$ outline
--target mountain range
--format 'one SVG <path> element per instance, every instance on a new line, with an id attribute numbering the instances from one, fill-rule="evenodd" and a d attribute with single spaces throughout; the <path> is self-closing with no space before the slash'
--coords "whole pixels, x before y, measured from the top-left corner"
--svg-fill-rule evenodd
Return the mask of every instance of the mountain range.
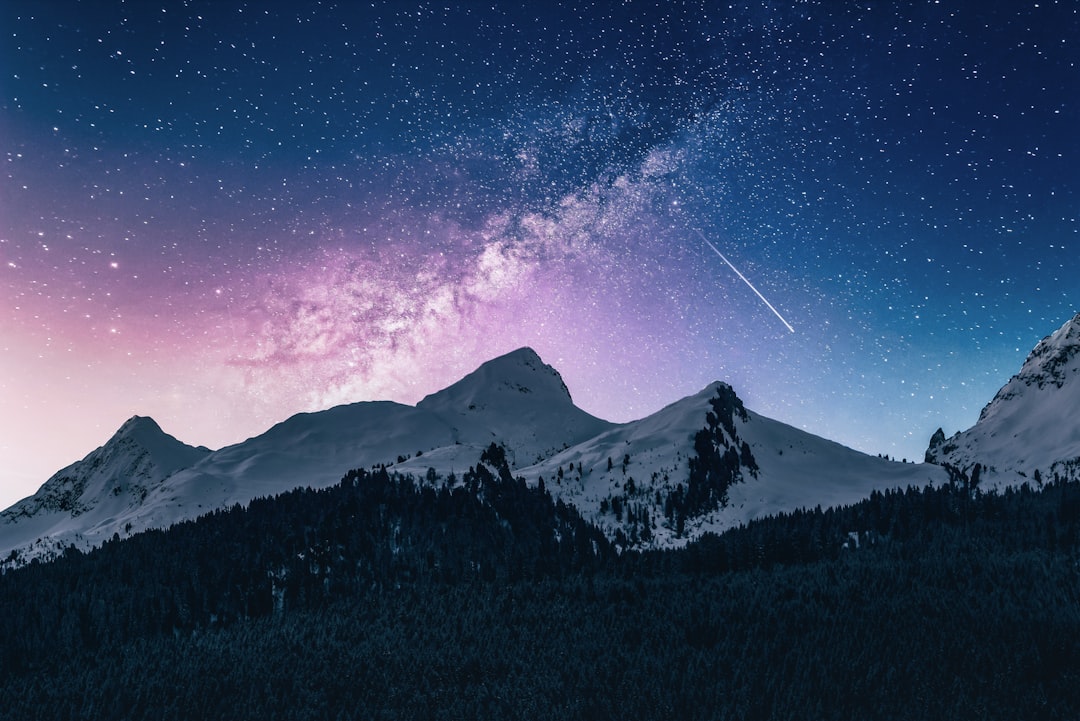
<path id="1" fill-rule="evenodd" d="M 100 543 L 300 487 L 320 488 L 336 484 L 349 469 L 382 466 L 433 484 L 453 482 L 483 457 L 491 466 L 504 460 L 508 471 L 573 506 L 620 545 L 639 547 L 676 547 L 701 536 L 782 511 L 854 503 L 876 490 L 944 484 L 978 470 L 990 485 L 1001 486 L 1054 477 L 1076 478 L 1080 464 L 1080 424 L 1072 419 L 1080 397 L 1080 318 L 1079 314 L 1035 347 L 1022 368 L 984 409 L 975 427 L 947 438 L 940 429 L 931 440 L 924 464 L 902 463 L 864 454 L 748 410 L 731 387 L 719 381 L 642 419 L 621 425 L 604 421 L 576 407 L 560 374 L 528 347 L 491 360 L 456 383 L 412 406 L 386 401 L 356 403 L 293 416 L 257 436 L 216 451 L 187 445 L 167 434 L 151 418 L 131 417 L 104 445 L 52 476 L 36 493 L 0 513 L 0 557 L 8 567 L 55 555 L 70 546 L 87 549 Z"/>

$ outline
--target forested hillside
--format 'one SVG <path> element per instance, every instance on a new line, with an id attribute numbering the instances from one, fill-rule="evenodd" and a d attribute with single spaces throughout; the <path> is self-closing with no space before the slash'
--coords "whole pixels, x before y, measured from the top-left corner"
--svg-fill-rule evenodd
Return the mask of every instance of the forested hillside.
<path id="1" fill-rule="evenodd" d="M 1080 704 L 1080 484 L 1058 483 L 988 495 L 964 484 L 881 494 L 849 508 L 798 512 L 752 523 L 677 551 L 617 554 L 600 533 L 546 493 L 511 477 L 496 447 L 458 479 L 436 479 L 435 488 L 377 469 L 349 473 L 336 488 L 300 490 L 175 526 L 7 573 L 0 581 L 0 718 L 249 719 L 490 718 L 864 719 L 1076 718 Z"/>

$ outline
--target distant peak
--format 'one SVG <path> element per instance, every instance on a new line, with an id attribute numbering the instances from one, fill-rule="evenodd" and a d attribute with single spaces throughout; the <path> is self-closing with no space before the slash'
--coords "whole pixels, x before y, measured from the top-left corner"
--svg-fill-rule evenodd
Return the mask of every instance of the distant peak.
<path id="1" fill-rule="evenodd" d="M 146 416 L 134 415 L 123 423 L 116 433 L 115 436 L 125 436 L 142 433 L 155 433 L 160 434 L 164 432 L 153 418 Z"/>
<path id="2" fill-rule="evenodd" d="M 449 405 L 473 410 L 490 405 L 496 396 L 519 399 L 524 395 L 572 404 L 570 393 L 557 370 L 545 363 L 532 348 L 522 347 L 481 364 L 477 369 L 446 389 L 430 395 L 416 405 L 421 408 Z"/>
<path id="3" fill-rule="evenodd" d="M 537 352 L 530 347 L 524 346 L 485 362 L 482 366 L 507 364 L 514 363 L 532 366 L 533 365 L 545 365 Z"/>
<path id="4" fill-rule="evenodd" d="M 572 401 L 570 393 L 558 371 L 552 366 L 545 363 L 533 348 L 522 347 L 482 364 L 477 372 L 487 371 L 489 379 L 516 386 L 519 391 L 530 392 L 541 390 L 556 390 L 557 395 L 565 396 L 565 400 Z"/>
<path id="5" fill-rule="evenodd" d="M 162 442 L 184 445 L 165 432 L 152 417 L 135 415 L 123 423 L 110 439 L 109 444 L 115 444 L 119 442 L 134 442 L 145 448 L 151 446 L 158 447 Z"/>

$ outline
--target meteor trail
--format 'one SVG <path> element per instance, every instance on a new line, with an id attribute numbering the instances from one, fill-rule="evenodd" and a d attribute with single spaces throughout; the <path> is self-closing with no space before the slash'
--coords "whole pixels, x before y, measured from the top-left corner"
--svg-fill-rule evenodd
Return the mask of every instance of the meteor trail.
<path id="1" fill-rule="evenodd" d="M 728 265 L 765 304 L 787 328 L 790 332 L 794 333 L 795 329 L 785 320 L 777 310 L 757 289 L 721 252 L 717 247 L 708 240 L 700 230 L 694 229 L 698 236 Z"/>

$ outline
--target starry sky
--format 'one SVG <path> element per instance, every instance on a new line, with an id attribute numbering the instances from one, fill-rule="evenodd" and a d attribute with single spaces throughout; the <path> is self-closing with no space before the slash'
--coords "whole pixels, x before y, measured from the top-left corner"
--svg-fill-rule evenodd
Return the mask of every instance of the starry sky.
<path id="1" fill-rule="evenodd" d="M 149 415 L 183 441 L 215 448 L 257 434 L 293 413 L 374 398 L 413 403 L 495 356 L 527 344 L 561 372 L 579 406 L 610 421 L 637 419 L 716 380 L 728 380 L 751 409 L 867 452 L 919 459 L 933 430 L 965 429 L 1038 341 L 1079 311 L 1080 17 L 1075 2 L 1005 0 L 865 2 L 642 2 L 502 3 L 3 0 L 0 14 L 0 505 L 7 506 L 107 439 L 131 414 Z M 710 247 L 709 242 L 775 306 L 778 318 Z"/>

